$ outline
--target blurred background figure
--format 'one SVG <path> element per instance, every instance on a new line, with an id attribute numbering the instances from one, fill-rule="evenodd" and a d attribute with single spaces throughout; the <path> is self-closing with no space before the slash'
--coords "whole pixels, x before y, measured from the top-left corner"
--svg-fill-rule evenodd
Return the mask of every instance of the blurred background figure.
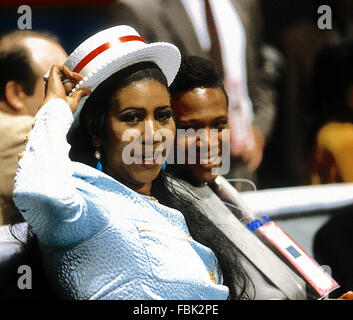
<path id="1" fill-rule="evenodd" d="M 17 155 L 24 150 L 24 139 L 31 129 L 34 117 L 44 97 L 45 84 L 43 80 L 44 74 L 50 69 L 53 64 L 61 64 L 65 61 L 67 56 L 64 50 L 57 42 L 56 38 L 48 34 L 25 30 L 16 30 L 1 35 L 0 40 L 0 133 L 1 137 L 0 146 L 0 165 L 1 169 L 0 190 L 0 200 L 2 204 L 0 208 L 0 225 L 15 223 L 19 218 L 12 209 L 11 202 L 13 185 L 13 181 L 17 167 Z"/>
<path id="2" fill-rule="evenodd" d="M 313 78 L 314 82 L 314 97 L 317 120 L 313 128 L 315 140 L 310 177 L 311 183 L 315 184 L 353 182 L 353 58 L 353 38 L 336 44 L 329 45 L 320 50 L 315 63 Z M 353 209 L 352 206 L 335 211 L 330 219 L 316 234 L 314 240 L 314 256 L 319 263 L 331 266 L 333 276 L 337 280 L 341 287 L 335 294 L 337 296 L 348 288 L 353 288 Z"/>
<path id="3" fill-rule="evenodd" d="M 337 44 L 329 45 L 320 50 L 315 61 L 313 77 L 314 109 L 317 119 L 313 126 L 312 148 L 313 152 L 310 176 L 310 183 L 315 184 L 332 183 L 353 182 L 353 73 L 353 37 L 350 39 Z"/>
<path id="4" fill-rule="evenodd" d="M 53 64 L 63 64 L 68 56 L 65 51 L 58 43 L 56 37 L 47 33 L 25 30 L 13 30 L 0 35 L 0 166 L 0 289 L 0 299 L 3 294 L 8 298 L 15 297 L 26 297 L 26 293 L 32 300 L 38 296 L 42 298 L 49 295 L 45 285 L 42 269 L 33 269 L 33 278 L 37 280 L 35 290 L 19 290 L 17 286 L 18 273 L 17 268 L 21 265 L 29 265 L 34 268 L 33 261 L 39 261 L 39 257 L 34 252 L 26 250 L 24 246 L 11 234 L 10 229 L 21 241 L 26 242 L 27 234 L 27 224 L 19 222 L 23 220 L 12 200 L 13 185 L 18 163 L 18 158 L 24 150 L 27 136 L 32 128 L 35 116 L 41 103 L 44 99 L 45 83 L 43 77 Z"/>
<path id="5" fill-rule="evenodd" d="M 314 102 L 313 91 L 313 71 L 315 58 L 319 50 L 327 44 L 340 41 L 353 35 L 353 0 L 332 0 L 326 1 L 314 0 L 308 1 L 300 0 L 293 2 L 286 0 L 281 2 L 273 1 L 263 1 L 266 31 L 265 32 L 265 39 L 281 51 L 285 58 L 285 67 L 283 75 L 283 84 L 278 88 L 280 97 L 279 99 L 278 118 L 273 135 L 275 140 L 268 148 L 266 170 L 263 174 L 264 187 L 274 187 L 293 186 L 306 184 L 312 148 L 312 128 L 317 123 L 318 110 L 312 107 Z M 318 12 L 321 5 L 327 5 L 331 8 L 332 28 L 326 29 L 320 29 L 317 22 L 323 14 Z"/>
<path id="6" fill-rule="evenodd" d="M 264 148 L 267 140 L 271 134 L 276 112 L 274 90 L 272 89 L 271 74 L 264 72 L 265 58 L 271 56 L 262 54 L 264 46 L 261 37 L 261 13 L 259 2 L 255 0 L 155 0 L 140 1 L 136 0 L 118 0 L 115 7 L 112 11 L 111 24 L 129 24 L 138 30 L 147 42 L 160 41 L 166 41 L 174 43 L 186 55 L 192 55 L 201 56 L 212 60 L 223 79 L 228 93 L 230 102 L 229 115 L 230 127 L 232 134 L 231 153 L 233 157 L 228 178 L 246 178 L 256 182 L 255 172 L 261 163 Z M 243 190 L 251 189 L 251 185 L 237 184 L 238 189 Z"/>

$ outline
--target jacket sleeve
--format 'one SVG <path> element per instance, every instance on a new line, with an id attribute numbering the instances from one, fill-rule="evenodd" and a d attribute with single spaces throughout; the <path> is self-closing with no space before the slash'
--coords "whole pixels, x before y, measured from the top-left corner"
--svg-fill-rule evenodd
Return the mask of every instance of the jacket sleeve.
<path id="1" fill-rule="evenodd" d="M 73 115 L 67 103 L 61 99 L 53 99 L 43 106 L 36 115 L 34 125 L 29 135 L 28 143 L 20 160 L 15 179 L 14 194 L 15 203 L 21 213 L 42 244 L 51 245 L 68 245 L 79 242 L 99 231 L 106 222 L 105 217 L 89 217 L 88 214 L 91 204 L 75 185 L 74 170 L 74 164 L 69 157 L 70 146 L 65 138 L 73 120 Z"/>

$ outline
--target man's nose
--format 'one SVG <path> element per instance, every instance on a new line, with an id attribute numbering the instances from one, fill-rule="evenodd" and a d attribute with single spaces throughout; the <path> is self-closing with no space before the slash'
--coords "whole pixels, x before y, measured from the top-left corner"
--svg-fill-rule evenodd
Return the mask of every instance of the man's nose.
<path id="1" fill-rule="evenodd" d="M 205 127 L 207 128 L 203 128 L 199 136 L 197 136 L 196 144 L 197 148 L 204 150 L 209 150 L 218 145 L 218 135 L 213 132 L 210 127 Z"/>

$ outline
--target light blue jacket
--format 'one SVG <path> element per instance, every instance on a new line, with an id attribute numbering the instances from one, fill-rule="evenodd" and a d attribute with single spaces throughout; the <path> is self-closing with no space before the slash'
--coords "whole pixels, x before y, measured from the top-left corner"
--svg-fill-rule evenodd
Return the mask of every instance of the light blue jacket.
<path id="1" fill-rule="evenodd" d="M 180 212 L 160 204 L 143 195 L 132 190 L 102 172 L 81 163 L 71 161 L 68 154 L 70 147 L 65 137 L 73 121 L 72 112 L 63 99 L 54 99 L 47 103 L 38 113 L 15 178 L 14 201 L 25 219 L 38 238 L 42 250 L 45 267 L 49 280 L 61 297 L 72 299 L 227 299 L 229 292 L 228 288 L 222 284 L 222 278 L 216 257 L 212 251 L 191 238 L 183 216 Z"/>

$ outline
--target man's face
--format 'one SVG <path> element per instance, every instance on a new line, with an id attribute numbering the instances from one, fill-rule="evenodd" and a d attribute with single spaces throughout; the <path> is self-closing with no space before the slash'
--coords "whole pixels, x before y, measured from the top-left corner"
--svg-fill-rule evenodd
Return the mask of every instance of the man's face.
<path id="1" fill-rule="evenodd" d="M 198 182 L 212 182 L 217 176 L 214 172 L 214 167 L 221 167 L 221 163 L 214 163 L 215 155 L 222 158 L 222 152 L 229 147 L 229 135 L 226 139 L 222 133 L 223 129 L 229 129 L 227 101 L 224 92 L 219 88 L 198 88 L 181 94 L 177 99 L 171 102 L 176 115 L 178 129 L 192 129 L 196 131 L 202 129 L 209 136 L 205 140 L 198 138 L 187 137 L 185 141 L 177 139 L 177 144 L 185 144 L 185 162 L 189 171 Z M 196 148 L 196 164 L 190 164 L 192 159 L 188 159 L 189 152 L 190 148 Z M 177 145 L 177 151 L 184 147 Z"/>
<path id="2" fill-rule="evenodd" d="M 37 80 L 35 86 L 33 94 L 25 96 L 25 108 L 24 113 L 34 116 L 37 112 L 41 103 L 44 98 L 45 88 L 45 84 L 43 77 L 50 69 L 54 65 L 62 65 L 65 61 L 67 59 L 67 55 L 63 48 L 58 44 L 52 41 L 40 38 L 32 37 L 26 37 L 21 40 L 21 43 L 28 49 L 32 59 L 32 69 L 36 72 L 37 76 Z"/>

